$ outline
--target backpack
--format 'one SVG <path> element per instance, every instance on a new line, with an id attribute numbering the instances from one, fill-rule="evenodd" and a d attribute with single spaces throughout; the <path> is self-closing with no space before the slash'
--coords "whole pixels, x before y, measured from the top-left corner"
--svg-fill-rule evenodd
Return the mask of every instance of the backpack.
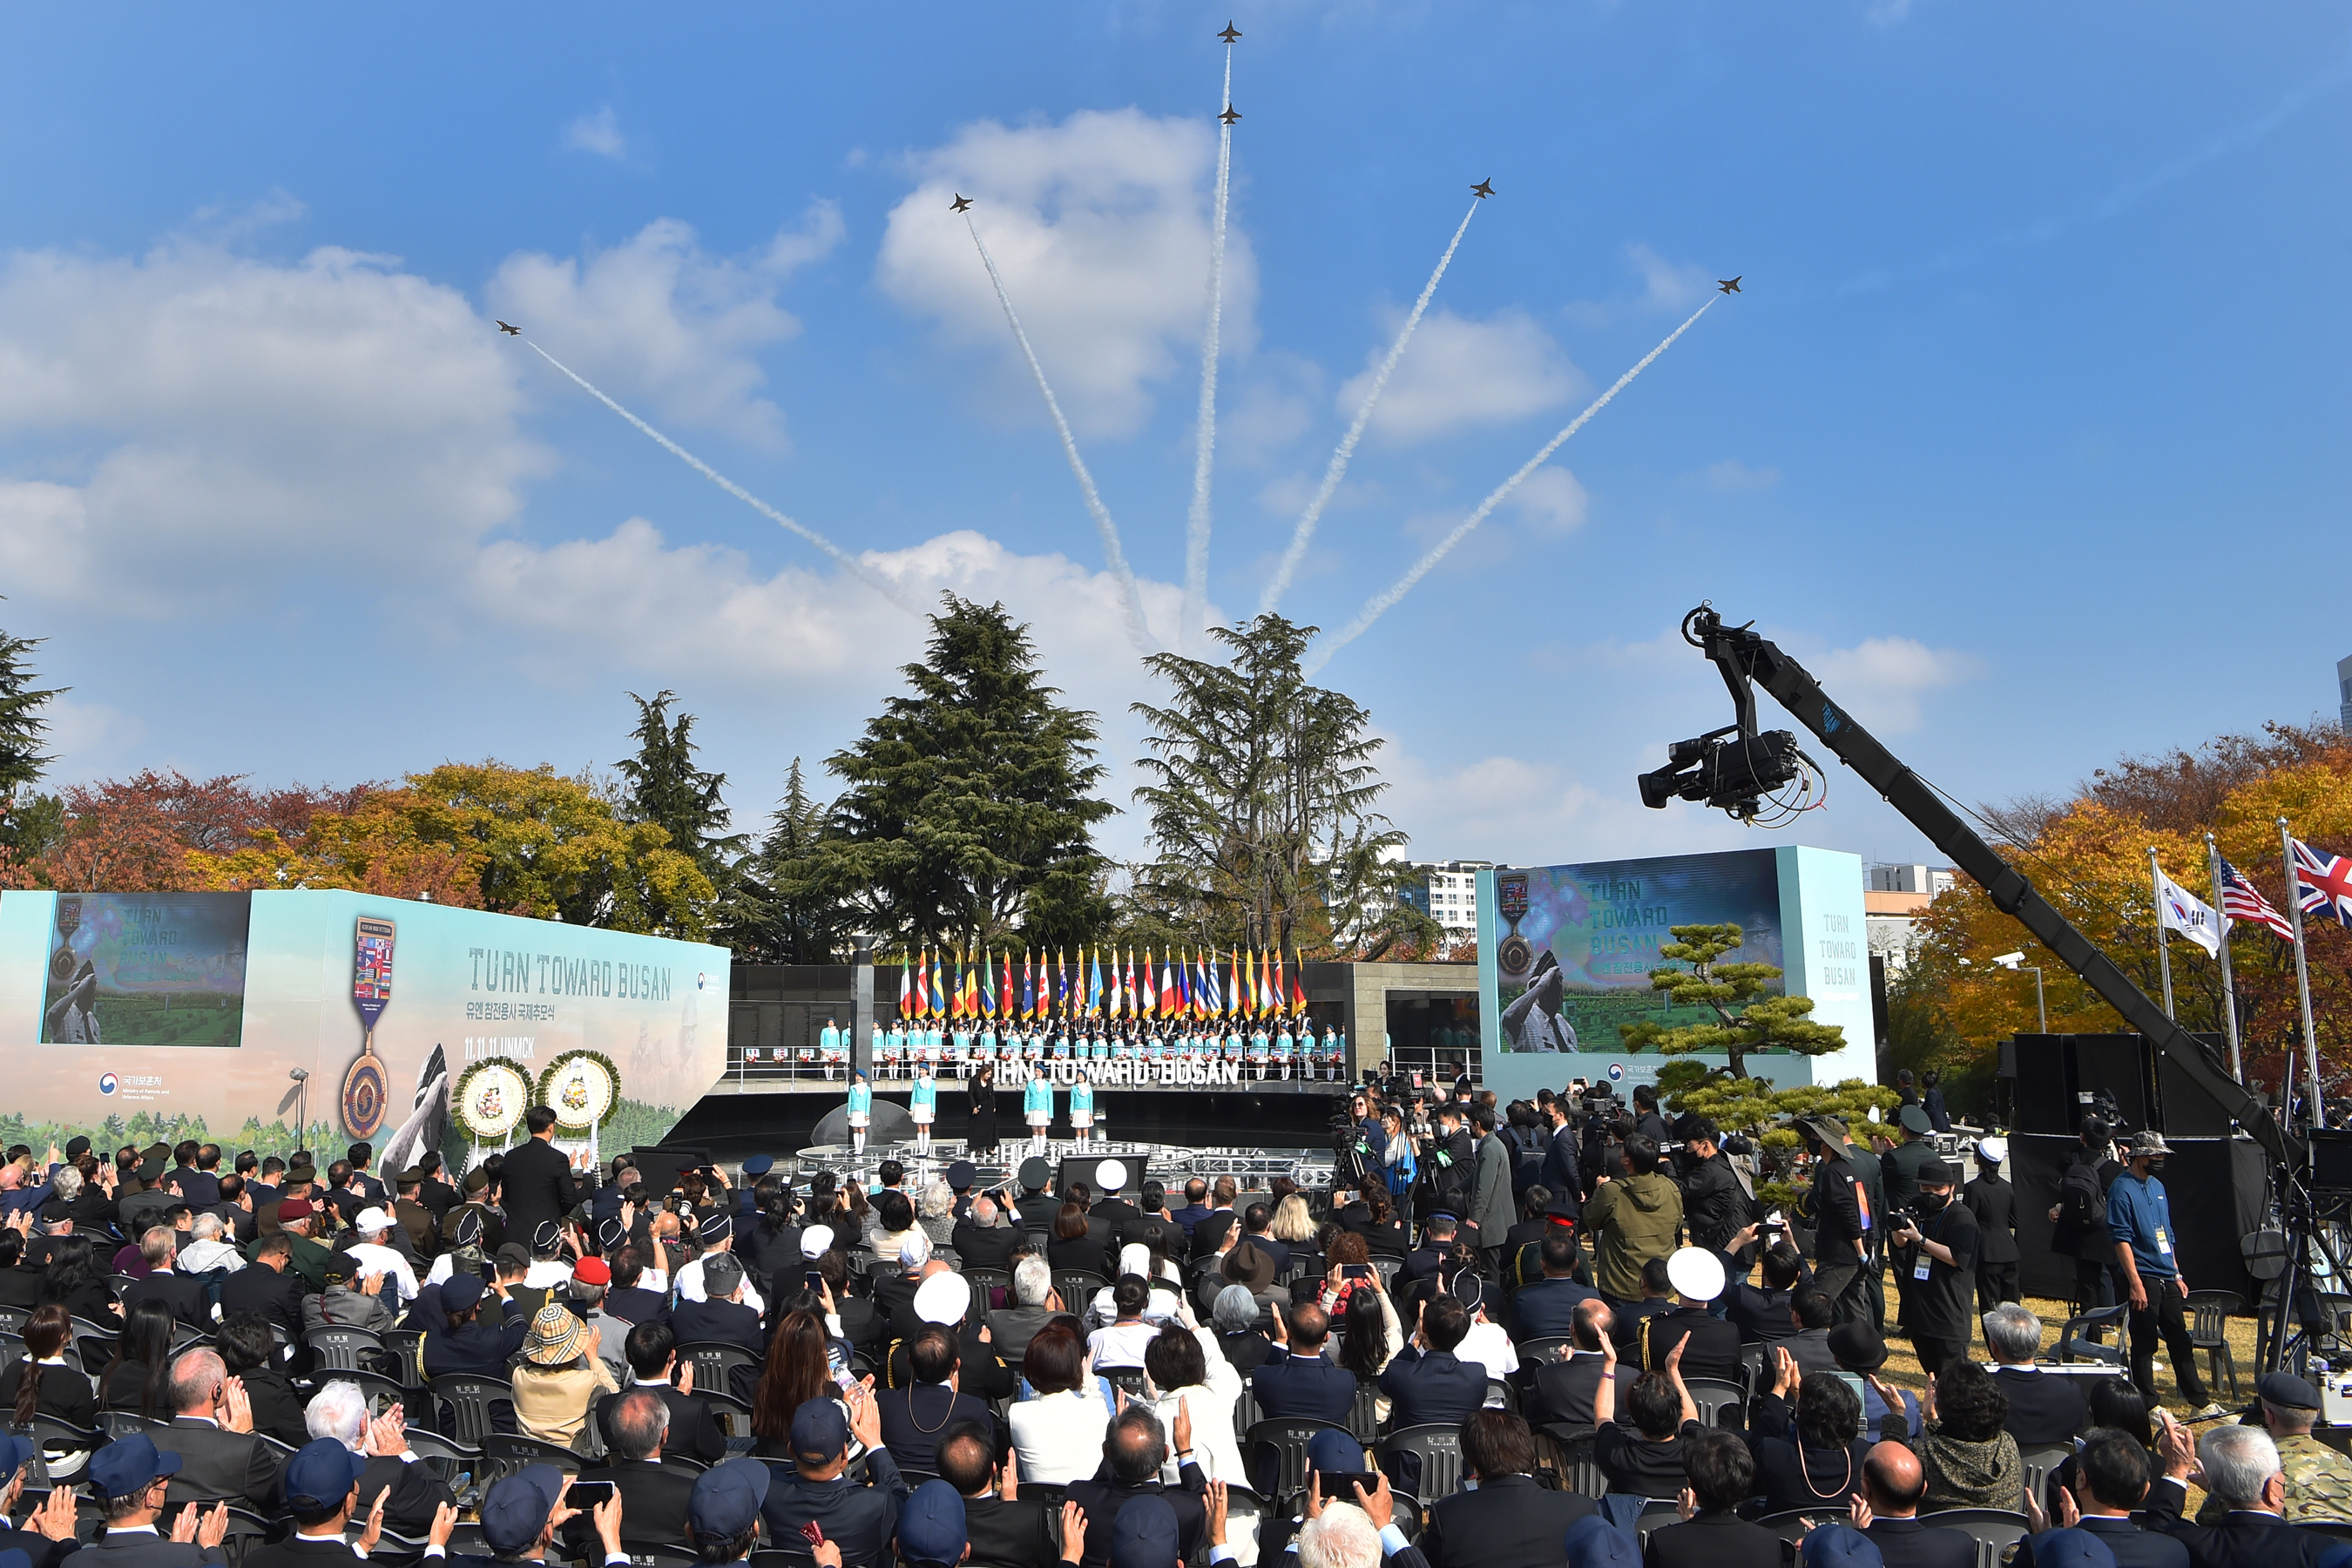
<path id="1" fill-rule="evenodd" d="M 2056 1195 L 2060 1227 L 2080 1234 L 2086 1233 L 2105 1222 L 2105 1203 L 2096 1167 L 2086 1162 L 2079 1162 L 2068 1168 L 2058 1184 Z"/>

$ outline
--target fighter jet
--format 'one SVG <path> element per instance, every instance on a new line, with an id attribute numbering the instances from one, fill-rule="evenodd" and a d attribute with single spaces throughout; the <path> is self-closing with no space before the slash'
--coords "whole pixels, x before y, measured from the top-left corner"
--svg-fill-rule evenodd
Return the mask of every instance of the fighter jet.
<path id="1" fill-rule="evenodd" d="M 495 322 L 505 334 L 521 336 L 520 330 L 500 320 Z"/>
<path id="2" fill-rule="evenodd" d="M 1718 290 L 1724 294 L 1729 294 L 1742 292 L 1739 286 L 1742 275 L 1730 279 L 1718 281 Z"/>
<path id="3" fill-rule="evenodd" d="M 1244 35 L 1229 20 L 1228 26 L 1216 36 L 1229 44 L 1240 38 Z"/>
<path id="4" fill-rule="evenodd" d="M 1241 114 L 1229 103 L 1225 110 L 1218 117 L 1223 123 L 1229 126 L 1242 118 Z"/>
<path id="5" fill-rule="evenodd" d="M 951 205 L 951 211 L 955 213 L 961 213 L 968 209 L 972 204 L 972 200 L 969 198 L 964 198 L 957 192 Z"/>
<path id="6" fill-rule="evenodd" d="M 1482 200 L 1495 194 L 1490 178 L 1484 180 L 1471 187 L 1475 195 Z"/>

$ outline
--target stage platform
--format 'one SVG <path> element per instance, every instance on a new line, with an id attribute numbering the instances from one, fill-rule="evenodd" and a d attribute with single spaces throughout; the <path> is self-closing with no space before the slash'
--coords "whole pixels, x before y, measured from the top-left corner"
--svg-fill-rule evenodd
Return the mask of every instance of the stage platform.
<path id="1" fill-rule="evenodd" d="M 1122 1141 L 1081 1142 L 1068 1138 L 1050 1139 L 1045 1158 L 1057 1170 L 1065 1159 L 1140 1161 L 1142 1175 L 1178 1186 L 1184 1178 L 1231 1175 L 1244 1192 L 1265 1192 L 1276 1176 L 1287 1176 L 1306 1192 L 1328 1193 L 1334 1171 L 1331 1156 L 1305 1151 L 1273 1151 L 1236 1147 L 1205 1148 Z M 988 1189 L 1013 1182 L 1019 1166 L 1033 1150 L 1028 1139 L 1004 1141 L 992 1155 L 971 1156 L 961 1141 L 934 1139 L 929 1155 L 918 1156 L 913 1142 L 868 1146 L 862 1153 L 853 1154 L 847 1145 L 815 1145 L 799 1150 L 790 1160 L 793 1172 L 824 1170 L 874 1184 L 882 1162 L 896 1159 L 907 1169 L 907 1187 L 916 1188 L 959 1159 L 971 1159 L 977 1171 L 976 1188 Z"/>

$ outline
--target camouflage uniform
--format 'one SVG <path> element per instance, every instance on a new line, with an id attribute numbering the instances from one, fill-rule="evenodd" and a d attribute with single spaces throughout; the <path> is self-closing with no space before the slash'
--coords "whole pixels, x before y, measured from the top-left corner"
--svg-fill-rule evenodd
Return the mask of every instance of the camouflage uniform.
<path id="1" fill-rule="evenodd" d="M 2285 1482 L 2284 1517 L 2291 1523 L 2316 1521 L 2352 1522 L 2352 1460 L 2307 1433 L 2275 1438 Z M 2209 1493 L 2197 1519 L 2200 1524 L 2221 1524 L 2225 1513 L 2218 1500 Z"/>

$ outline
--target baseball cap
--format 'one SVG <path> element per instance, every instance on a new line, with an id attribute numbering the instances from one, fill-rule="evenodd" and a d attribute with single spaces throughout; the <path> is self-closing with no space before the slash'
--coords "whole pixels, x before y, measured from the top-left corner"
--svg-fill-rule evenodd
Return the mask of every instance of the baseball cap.
<path id="1" fill-rule="evenodd" d="M 593 1286 L 609 1285 L 612 1277 L 609 1265 L 600 1258 L 586 1258 L 579 1260 L 572 1268 L 572 1279 L 578 1282 Z"/>
<path id="2" fill-rule="evenodd" d="M 1845 1524 L 1829 1522 L 1813 1530 L 1803 1538 L 1800 1553 L 1802 1568 L 1884 1568 L 1884 1558 L 1877 1545 L 1871 1539 Z"/>
<path id="3" fill-rule="evenodd" d="M 970 1282 L 960 1274 L 946 1271 L 925 1279 L 916 1291 L 913 1305 L 918 1318 L 926 1322 L 953 1326 L 961 1321 L 971 1309 L 972 1291 Z"/>
<path id="4" fill-rule="evenodd" d="M 94 1453 L 86 1466 L 86 1475 L 104 1498 L 132 1497 L 154 1480 L 178 1473 L 184 1459 L 178 1452 L 159 1451 L 151 1437 L 142 1433 L 134 1433 L 104 1445 Z"/>
<path id="5" fill-rule="evenodd" d="M 356 1228 L 362 1233 L 380 1233 L 389 1228 L 392 1222 L 391 1217 L 382 1207 L 371 1206 L 360 1211 L 354 1222 Z"/>
<path id="6" fill-rule="evenodd" d="M 1307 1445 L 1307 1456 L 1309 1466 L 1320 1474 L 1359 1473 L 1368 1468 L 1362 1446 L 1345 1429 L 1328 1428 L 1315 1433 Z"/>
<path id="7" fill-rule="evenodd" d="M 771 1471 L 764 1462 L 746 1457 L 725 1460 L 694 1479 L 687 1511 L 689 1529 L 697 1535 L 730 1540 L 748 1531 L 758 1519 L 771 1483 Z"/>
<path id="8" fill-rule="evenodd" d="M 440 1287 L 441 1302 L 445 1311 L 461 1312 L 478 1303 L 486 1289 L 485 1283 L 478 1275 L 468 1271 L 460 1271 L 452 1274 Z"/>
<path id="9" fill-rule="evenodd" d="M 1179 1526 L 1173 1507 L 1160 1495 L 1147 1493 L 1129 1498 L 1118 1510 L 1112 1524 L 1108 1556 L 1111 1568 L 1175 1568 L 1180 1561 Z"/>
<path id="10" fill-rule="evenodd" d="M 527 1466 L 492 1485 L 480 1508 L 480 1526 L 485 1542 L 499 1556 L 515 1556 L 533 1545 L 564 1491 L 567 1479 L 561 1469 L 551 1464 L 535 1464 Z"/>
<path id="11" fill-rule="evenodd" d="M 1638 1568 L 1643 1557 L 1633 1534 L 1612 1524 L 1605 1516 L 1594 1512 L 1577 1521 L 1564 1533 L 1563 1551 L 1569 1568 Z"/>
<path id="12" fill-rule="evenodd" d="M 297 1513 L 329 1513 L 339 1508 L 353 1488 L 364 1468 L 365 1460 L 347 1448 L 340 1439 L 322 1436 L 305 1445 L 288 1461 L 283 1479 L 284 1501 L 290 1511 Z"/>
<path id="13" fill-rule="evenodd" d="M 730 1295 L 743 1283 L 744 1272 L 741 1262 L 731 1253 L 718 1253 L 705 1256 L 701 1260 L 703 1287 L 707 1296 L 714 1300 Z"/>
<path id="14" fill-rule="evenodd" d="M 962 1496 L 945 1479 L 933 1479 L 918 1487 L 902 1505 L 896 1531 L 899 1557 L 914 1563 L 951 1564 L 961 1562 L 967 1539 L 966 1511 Z"/>
<path id="15" fill-rule="evenodd" d="M 804 1402 L 795 1410 L 790 1428 L 790 1448 L 796 1458 L 813 1463 L 826 1463 L 845 1453 L 850 1433 L 846 1418 L 839 1404 L 830 1397 L 818 1397 Z"/>
<path id="16" fill-rule="evenodd" d="M 813 1260 L 820 1258 L 832 1248 L 835 1234 L 833 1227 L 824 1225 L 814 1225 L 803 1228 L 801 1237 L 801 1247 L 803 1258 Z"/>

